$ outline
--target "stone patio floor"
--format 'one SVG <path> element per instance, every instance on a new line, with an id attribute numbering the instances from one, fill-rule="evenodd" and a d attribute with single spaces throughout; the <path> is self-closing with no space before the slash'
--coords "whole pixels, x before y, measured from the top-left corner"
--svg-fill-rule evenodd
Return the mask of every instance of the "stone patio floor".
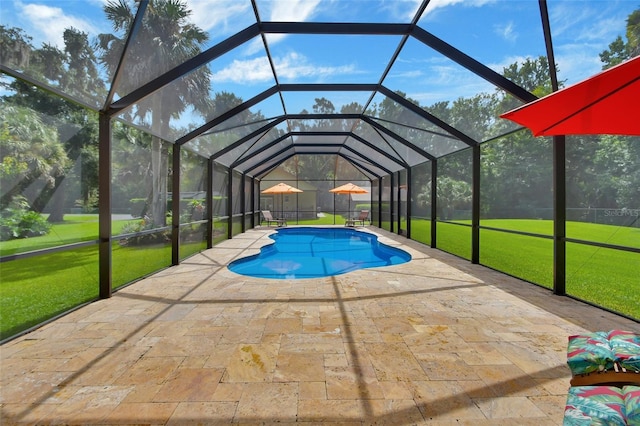
<path id="1" fill-rule="evenodd" d="M 254 279 L 230 272 L 226 267 L 230 261 L 257 252 L 273 229 L 263 227 L 251 230 L 114 293 L 112 298 L 87 305 L 0 347 L 0 424 L 237 424 L 248 425 L 282 423 L 361 425 L 561 425 L 570 375 L 565 359 L 568 335 L 601 330 L 622 329 L 639 332 L 640 324 L 464 260 L 376 228 L 367 228 L 384 242 L 408 250 L 413 260 L 403 265 L 363 270 L 327 278 L 299 280 Z"/>

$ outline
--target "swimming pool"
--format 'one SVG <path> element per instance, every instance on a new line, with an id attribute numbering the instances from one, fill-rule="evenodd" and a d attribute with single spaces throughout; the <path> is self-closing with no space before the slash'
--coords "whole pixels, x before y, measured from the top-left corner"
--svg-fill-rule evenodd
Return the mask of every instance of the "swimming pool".
<path id="1" fill-rule="evenodd" d="M 411 260 L 411 256 L 403 250 L 380 243 L 375 235 L 348 228 L 285 228 L 270 236 L 275 242 L 262 248 L 259 254 L 236 260 L 228 266 L 230 270 L 238 274 L 261 278 L 282 279 L 299 279 L 325 277 L 342 274 L 359 269 L 400 264 Z"/>

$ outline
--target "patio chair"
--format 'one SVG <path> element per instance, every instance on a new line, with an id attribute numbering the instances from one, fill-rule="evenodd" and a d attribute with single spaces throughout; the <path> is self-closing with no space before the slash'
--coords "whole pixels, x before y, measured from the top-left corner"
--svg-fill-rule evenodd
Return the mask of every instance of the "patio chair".
<path id="1" fill-rule="evenodd" d="M 278 226 L 287 226 L 286 219 L 273 218 L 272 213 L 268 210 L 266 210 L 261 212 L 263 216 L 263 221 L 262 219 L 261 224 L 266 221 L 267 225 L 267 226 L 271 226 L 272 223 L 274 223 Z"/>
<path id="2" fill-rule="evenodd" d="M 359 223 L 363 226 L 365 226 L 365 221 L 367 221 L 369 217 L 369 210 L 362 210 L 359 215 L 358 217 L 349 219 L 345 222 L 345 226 L 355 226 L 357 222 L 358 223 Z"/>

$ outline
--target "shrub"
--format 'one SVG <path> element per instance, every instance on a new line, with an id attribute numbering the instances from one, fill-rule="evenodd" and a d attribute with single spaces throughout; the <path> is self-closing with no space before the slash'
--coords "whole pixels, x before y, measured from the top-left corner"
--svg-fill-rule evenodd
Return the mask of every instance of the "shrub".
<path id="1" fill-rule="evenodd" d="M 170 241 L 170 234 L 166 231 L 160 231 L 153 233 L 147 233 L 140 235 L 134 235 L 120 240 L 120 244 L 124 246 L 129 245 L 131 246 L 148 244 L 163 243 Z M 152 220 L 146 216 L 140 220 L 133 222 L 129 222 L 121 227 L 121 234 L 134 234 L 154 229 L 154 225 Z"/>
<path id="2" fill-rule="evenodd" d="M 357 203 L 354 207 L 354 211 L 369 210 L 371 213 L 372 208 L 370 203 Z"/>
<path id="3" fill-rule="evenodd" d="M 206 208 L 205 204 L 205 200 L 201 199 L 192 199 L 187 201 L 186 206 L 182 211 L 181 219 L 181 223 L 188 223 L 194 221 L 203 220 Z"/>
<path id="4" fill-rule="evenodd" d="M 16 196 L 6 208 L 0 212 L 0 241 L 5 241 L 15 239 L 25 238 L 44 235 L 48 234 L 51 226 L 41 214 L 31 210 L 28 202 L 24 196 Z"/>

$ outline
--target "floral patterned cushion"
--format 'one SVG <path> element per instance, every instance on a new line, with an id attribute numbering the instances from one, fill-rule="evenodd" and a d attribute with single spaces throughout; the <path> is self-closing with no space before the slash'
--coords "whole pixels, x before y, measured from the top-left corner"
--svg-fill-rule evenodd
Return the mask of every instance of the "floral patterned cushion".
<path id="1" fill-rule="evenodd" d="M 567 353 L 567 363 L 573 375 L 584 374 L 599 371 L 607 370 L 613 368 L 613 362 L 616 360 L 615 355 L 610 346 L 607 332 L 595 332 L 587 334 L 570 336 L 569 339 Z"/>
<path id="2" fill-rule="evenodd" d="M 627 423 L 629 425 L 640 425 L 640 386 L 625 386 L 623 389 L 625 406 Z"/>
<path id="3" fill-rule="evenodd" d="M 613 369 L 614 362 L 631 371 L 640 371 L 640 334 L 618 330 L 613 330 L 608 332 L 600 331 L 586 334 L 570 336 L 567 351 L 567 362 L 573 375 L 583 374 Z"/>
<path id="4" fill-rule="evenodd" d="M 563 426 L 589 425 L 616 426 L 626 426 L 624 394 L 622 389 L 614 386 L 576 386 L 569 389 L 566 405 Z"/>
<path id="5" fill-rule="evenodd" d="M 610 346 L 615 355 L 616 359 L 620 362 L 621 366 L 632 371 L 640 371 L 640 335 L 634 333 L 617 330 L 614 330 L 608 333 L 608 338 Z"/>
<path id="6" fill-rule="evenodd" d="M 568 394 L 563 425 L 567 426 L 588 425 L 621 425 L 640 425 L 640 386 L 629 386 L 621 387 L 611 386 L 579 386 L 571 387 Z"/>

